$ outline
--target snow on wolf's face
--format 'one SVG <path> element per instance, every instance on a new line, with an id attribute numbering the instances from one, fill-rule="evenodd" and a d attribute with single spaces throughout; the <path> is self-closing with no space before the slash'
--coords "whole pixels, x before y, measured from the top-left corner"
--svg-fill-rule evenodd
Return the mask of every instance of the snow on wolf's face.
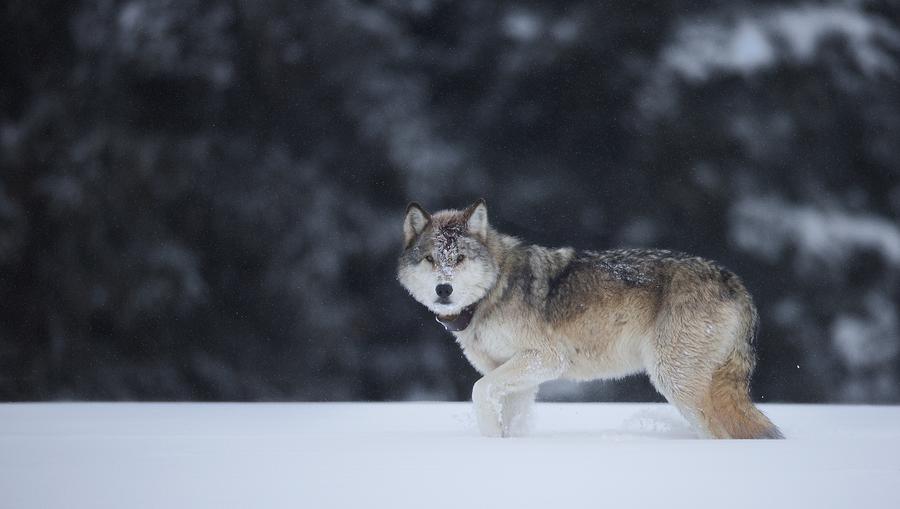
<path id="1" fill-rule="evenodd" d="M 496 282 L 498 275 L 498 265 L 485 244 L 488 229 L 486 207 L 482 199 L 463 211 L 452 210 L 438 212 L 431 216 L 415 203 L 410 205 L 404 222 L 405 248 L 400 257 L 398 269 L 398 280 L 414 298 L 438 315 L 449 316 L 458 314 L 466 307 L 482 299 Z"/>

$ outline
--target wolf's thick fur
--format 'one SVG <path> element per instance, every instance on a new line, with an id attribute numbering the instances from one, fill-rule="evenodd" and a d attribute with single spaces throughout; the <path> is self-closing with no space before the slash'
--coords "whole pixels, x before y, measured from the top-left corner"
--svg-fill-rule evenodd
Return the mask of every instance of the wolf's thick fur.
<path id="1" fill-rule="evenodd" d="M 405 242 L 398 269 L 398 279 L 416 299 L 431 309 L 456 337 L 470 363 L 484 376 L 472 388 L 480 432 L 488 436 L 507 436 L 519 432 L 540 383 L 558 378 L 581 380 L 618 377 L 644 371 L 657 389 L 704 435 L 717 438 L 781 438 L 779 430 L 753 405 L 749 395 L 749 378 L 755 363 L 753 345 L 758 319 L 752 299 L 737 276 L 710 261 L 669 251 L 632 249 L 597 252 L 527 245 L 488 226 L 487 207 L 481 199 L 467 209 L 441 211 L 431 215 L 416 204 L 409 205 L 404 223 Z"/>

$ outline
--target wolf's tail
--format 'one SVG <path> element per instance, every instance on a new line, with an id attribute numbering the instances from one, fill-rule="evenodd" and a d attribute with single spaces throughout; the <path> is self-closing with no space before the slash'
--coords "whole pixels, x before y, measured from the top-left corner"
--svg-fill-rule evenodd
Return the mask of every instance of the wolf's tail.
<path id="1" fill-rule="evenodd" d="M 755 365 L 755 353 L 753 345 L 758 327 L 758 313 L 752 302 L 748 300 L 743 331 L 734 348 L 723 364 L 713 374 L 709 397 L 712 416 L 731 438 L 742 439 L 753 439 L 757 438 L 780 439 L 784 437 L 780 430 L 758 409 L 754 405 L 750 397 L 749 388 L 750 376 Z"/>

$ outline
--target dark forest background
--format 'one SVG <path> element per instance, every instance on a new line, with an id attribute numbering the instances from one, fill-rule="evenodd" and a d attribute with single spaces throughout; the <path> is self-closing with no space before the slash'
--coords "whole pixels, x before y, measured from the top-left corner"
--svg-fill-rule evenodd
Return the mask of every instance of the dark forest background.
<path id="1" fill-rule="evenodd" d="M 394 280 L 404 206 L 413 199 L 432 209 L 463 206 L 484 196 L 495 227 L 537 243 L 591 248 L 650 246 L 682 250 L 719 260 L 744 278 L 760 307 L 762 322 L 754 396 L 763 401 L 900 402 L 900 4 L 892 1 L 805 2 L 715 1 L 538 2 L 189 0 L 5 1 L 0 13 L 0 400 L 358 400 L 467 399 L 476 376 L 450 337 Z M 541 395 L 555 400 L 645 400 L 658 398 L 642 376 L 616 382 L 547 385 Z"/>

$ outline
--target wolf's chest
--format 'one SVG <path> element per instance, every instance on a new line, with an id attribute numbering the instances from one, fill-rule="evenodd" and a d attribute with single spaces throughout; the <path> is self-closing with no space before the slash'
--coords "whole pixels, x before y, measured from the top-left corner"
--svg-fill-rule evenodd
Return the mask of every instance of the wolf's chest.
<path id="1" fill-rule="evenodd" d="M 459 338 L 464 347 L 477 350 L 497 363 L 502 363 L 507 361 L 516 353 L 526 348 L 528 332 L 515 324 L 496 321 L 492 321 L 473 327 L 471 333 Z"/>

